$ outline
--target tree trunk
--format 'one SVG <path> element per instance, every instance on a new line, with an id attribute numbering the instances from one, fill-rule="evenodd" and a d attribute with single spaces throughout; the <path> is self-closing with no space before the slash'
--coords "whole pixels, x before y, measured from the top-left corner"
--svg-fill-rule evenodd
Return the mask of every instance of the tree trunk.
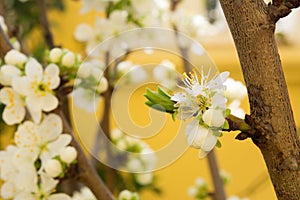
<path id="1" fill-rule="evenodd" d="M 271 6 L 266 5 L 263 0 L 220 0 L 225 15 L 234 40 L 239 57 L 248 92 L 251 111 L 250 116 L 246 116 L 246 121 L 257 131 L 251 137 L 254 143 L 258 146 L 262 153 L 269 172 L 278 199 L 293 200 L 300 200 L 300 143 L 297 134 L 288 92 L 274 35 L 275 23 L 277 19 L 272 18 L 272 13 Z M 252 166 L 255 167 L 255 162 Z"/>

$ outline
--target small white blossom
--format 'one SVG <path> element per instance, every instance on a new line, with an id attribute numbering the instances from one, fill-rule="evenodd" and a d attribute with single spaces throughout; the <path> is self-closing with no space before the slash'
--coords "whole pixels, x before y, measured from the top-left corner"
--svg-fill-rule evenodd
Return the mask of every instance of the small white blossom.
<path id="1" fill-rule="evenodd" d="M 139 195 L 135 192 L 132 192 L 128 190 L 125 190 L 121 191 L 118 197 L 118 200 L 140 200 L 140 199 Z"/>
<path id="2" fill-rule="evenodd" d="M 205 111 L 202 117 L 203 120 L 208 126 L 213 127 L 220 127 L 224 124 L 225 120 L 223 113 L 223 111 L 218 109 L 209 109 Z"/>
<path id="3" fill-rule="evenodd" d="M 108 84 L 109 84 L 106 78 L 104 77 L 103 76 L 100 80 L 100 83 L 98 85 L 97 89 L 96 89 L 99 94 L 103 93 L 104 92 L 108 89 Z"/>
<path id="4" fill-rule="evenodd" d="M 55 89 L 59 86 L 60 81 L 59 74 L 59 69 L 57 65 L 53 64 L 48 65 L 44 71 L 42 67 L 35 59 L 31 58 L 25 65 L 25 71 L 26 75 L 22 77 L 18 77 L 13 79 L 12 85 L 14 90 L 20 94 L 25 96 L 26 105 L 32 117 L 35 122 L 39 122 L 41 118 L 42 111 L 48 112 L 54 110 L 58 105 L 58 100 L 53 91 Z"/>

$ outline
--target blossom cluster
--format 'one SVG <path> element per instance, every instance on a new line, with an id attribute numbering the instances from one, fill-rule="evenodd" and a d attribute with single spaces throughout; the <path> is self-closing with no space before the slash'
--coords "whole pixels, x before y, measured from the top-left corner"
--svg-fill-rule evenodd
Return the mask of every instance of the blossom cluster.
<path id="1" fill-rule="evenodd" d="M 1 188 L 1 196 L 5 199 L 13 199 L 17 200 L 26 199 L 46 199 L 50 200 L 55 199 L 59 199 L 66 200 L 71 198 L 63 193 L 55 193 L 55 189 L 59 182 L 59 178 L 63 178 L 69 167 L 75 160 L 77 156 L 77 152 L 74 147 L 68 146 L 71 141 L 71 135 L 62 133 L 62 120 L 57 114 L 50 114 L 48 115 L 44 115 L 42 120 L 38 123 L 31 121 L 26 121 L 18 126 L 17 130 L 14 136 L 15 144 L 9 145 L 5 150 L 0 152 L 0 162 L 1 180 L 4 182 Z"/>
<path id="2" fill-rule="evenodd" d="M 5 199 L 71 199 L 68 195 L 61 193 L 54 193 L 60 178 L 63 178 L 68 170 L 70 165 L 75 162 L 77 156 L 77 152 L 75 148 L 69 145 L 72 137 L 68 134 L 62 134 L 62 120 L 58 115 L 50 113 L 58 107 L 59 102 L 55 93 L 61 82 L 61 73 L 64 69 L 64 67 L 73 68 L 76 62 L 76 58 L 71 66 L 70 52 L 57 49 L 50 51 L 50 56 L 49 63 L 44 67 L 34 58 L 25 55 L 17 50 L 11 49 L 4 57 L 0 70 L 0 82 L 2 86 L 0 93 L 0 102 L 5 106 L 2 114 L 2 118 L 7 125 L 18 125 L 14 137 L 14 143 L 8 146 L 5 151 L 0 151 L 0 177 L 3 182 L 1 189 L 1 196 Z M 58 51 L 62 52 L 60 56 L 56 56 Z"/>
<path id="3" fill-rule="evenodd" d="M 206 4 L 203 2 L 192 2 L 189 0 L 178 1 L 177 3 L 166 0 L 142 0 L 138 1 L 126 0 L 116 0 L 109 4 L 105 1 L 89 0 L 85 0 L 83 12 L 87 12 L 94 8 L 105 13 L 105 17 L 97 18 L 94 26 L 84 23 L 78 25 L 74 33 L 75 39 L 80 42 L 86 44 L 86 53 L 88 54 L 100 43 L 111 37 L 117 37 L 121 32 L 136 28 L 143 27 L 175 29 L 175 30 L 185 34 L 190 37 L 198 40 L 208 35 L 215 34 L 224 28 L 225 22 L 225 18 L 217 12 L 212 22 L 211 16 L 208 12 L 220 9 L 219 4 L 214 5 L 213 8 L 208 9 Z M 123 47 L 126 49 L 130 49 L 130 42 L 126 41 L 122 41 Z M 147 39 L 160 38 L 161 34 L 153 35 Z M 187 46 L 186 42 L 181 41 L 179 46 Z M 165 38 L 159 42 L 165 43 L 169 38 Z M 199 11 L 203 11 L 201 16 Z M 108 44 L 106 48 L 110 48 Z"/>
<path id="4" fill-rule="evenodd" d="M 133 156 L 129 155 L 127 159 L 126 166 L 129 171 L 134 173 L 133 175 L 135 182 L 142 186 L 146 186 L 151 184 L 153 181 L 153 173 L 151 172 L 154 168 L 156 163 L 156 158 L 153 154 L 153 150 L 150 148 L 148 144 L 137 138 L 130 137 L 125 134 L 119 129 L 114 129 L 111 133 L 111 139 L 117 148 L 123 151 L 131 152 L 132 153 L 138 154 L 141 156 Z M 147 156 L 142 156 L 145 155 Z"/>
<path id="5" fill-rule="evenodd" d="M 195 181 L 194 185 L 189 188 L 188 191 L 188 195 L 192 197 L 196 200 L 203 200 L 210 199 L 211 194 L 214 194 L 209 190 L 209 186 L 206 180 L 200 177 L 199 177 L 195 179 Z M 222 179 L 224 185 L 227 185 L 230 181 L 231 179 L 230 174 L 229 174 L 223 170 L 221 170 L 220 173 L 220 175 Z M 234 195 L 232 196 L 227 197 L 227 200 L 248 200 L 248 198 L 241 198 L 237 196 Z"/>
<path id="6" fill-rule="evenodd" d="M 118 197 L 118 200 L 140 200 L 140 198 L 138 194 L 139 193 L 128 191 L 130 190 L 125 190 L 121 191 Z"/>

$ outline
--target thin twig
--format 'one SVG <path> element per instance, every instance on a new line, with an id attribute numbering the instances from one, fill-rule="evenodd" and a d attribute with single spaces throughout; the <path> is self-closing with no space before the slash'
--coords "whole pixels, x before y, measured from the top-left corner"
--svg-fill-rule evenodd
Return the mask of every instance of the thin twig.
<path id="1" fill-rule="evenodd" d="M 37 0 L 38 6 L 39 6 L 40 18 L 41 25 L 43 29 L 45 41 L 46 41 L 48 47 L 51 49 L 55 46 L 54 43 L 52 33 L 50 29 L 49 21 L 48 18 L 47 13 L 47 9 L 45 0 Z"/>
<path id="2" fill-rule="evenodd" d="M 13 49 L 13 47 L 9 40 L 8 36 L 5 33 L 1 26 L 0 27 L 0 55 L 2 59 L 3 59 L 5 55 L 9 50 Z"/>
<path id="3" fill-rule="evenodd" d="M 273 0 L 273 3 L 269 3 L 268 5 L 269 11 L 269 15 L 274 22 L 275 23 L 281 18 L 282 18 L 288 15 L 292 12 L 292 9 L 297 8 L 300 6 L 300 1 L 298 0 Z"/>
<path id="4" fill-rule="evenodd" d="M 214 199 L 217 200 L 226 200 L 226 194 L 225 192 L 223 183 L 219 172 L 220 172 L 217 161 L 217 160 L 213 149 L 207 156 L 209 166 L 213 182 L 214 188 Z"/>

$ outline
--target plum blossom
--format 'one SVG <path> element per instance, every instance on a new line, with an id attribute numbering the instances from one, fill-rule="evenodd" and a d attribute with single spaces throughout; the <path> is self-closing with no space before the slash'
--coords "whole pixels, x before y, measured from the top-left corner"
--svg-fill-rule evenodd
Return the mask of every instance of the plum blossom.
<path id="1" fill-rule="evenodd" d="M 184 86 L 179 86 L 185 91 L 183 92 L 175 93 L 171 98 L 171 100 L 175 101 L 175 108 L 177 108 L 177 117 L 181 120 L 193 119 L 193 121 L 187 125 L 185 132 L 190 146 L 195 148 L 200 149 L 199 158 L 203 157 L 214 148 L 218 141 L 218 138 L 221 134 L 221 130 L 225 122 L 226 112 L 226 104 L 227 100 L 225 97 L 225 88 L 224 83 L 230 73 L 226 72 L 221 73 L 210 80 L 208 79 L 209 75 L 205 75 L 202 71 L 202 76 L 199 82 L 196 72 L 188 74 L 184 74 L 184 78 L 183 80 Z"/>
<path id="2" fill-rule="evenodd" d="M 128 191 L 130 190 L 125 190 L 121 191 L 118 197 L 118 200 L 140 200 L 140 198 L 138 194 L 139 193 Z"/>
<path id="3" fill-rule="evenodd" d="M 39 156 L 42 162 L 42 166 L 46 165 L 46 161 L 57 156 L 64 150 L 71 140 L 71 136 L 67 134 L 62 134 L 62 122 L 60 117 L 54 114 L 45 115 L 43 120 L 40 124 L 36 124 L 30 121 L 26 121 L 18 127 L 17 131 L 14 139 L 17 146 L 21 148 L 29 149 L 33 156 L 35 157 Z"/>
<path id="4" fill-rule="evenodd" d="M 73 195 L 72 200 L 96 200 L 96 198 L 92 192 L 88 187 L 82 187 L 80 190 L 80 191 L 75 192 Z"/>
<path id="5" fill-rule="evenodd" d="M 55 64 L 49 64 L 43 71 L 41 64 L 37 62 L 34 58 L 30 58 L 28 62 L 26 63 L 25 68 L 25 76 L 17 77 L 12 80 L 12 85 L 13 89 L 21 95 L 25 97 L 25 103 L 34 121 L 38 123 L 41 119 L 42 111 L 48 112 L 54 110 L 58 105 L 58 100 L 53 91 L 55 89 L 59 86 L 60 81 L 59 74 L 59 67 Z"/>

